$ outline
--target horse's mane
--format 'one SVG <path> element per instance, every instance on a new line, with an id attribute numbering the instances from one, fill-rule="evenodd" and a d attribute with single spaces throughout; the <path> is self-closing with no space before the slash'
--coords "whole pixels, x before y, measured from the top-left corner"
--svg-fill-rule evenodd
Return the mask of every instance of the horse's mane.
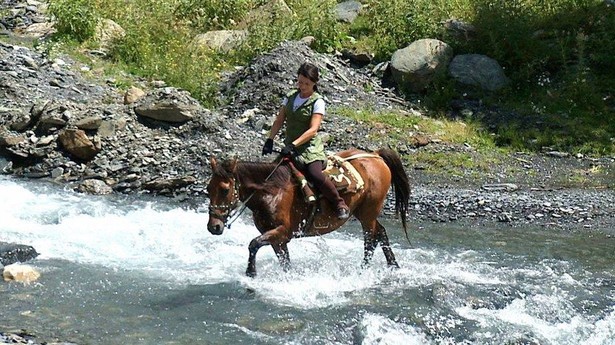
<path id="1" fill-rule="evenodd" d="M 279 165 L 277 163 L 261 162 L 238 161 L 236 167 L 235 175 L 245 183 L 249 182 L 253 184 L 257 184 L 261 186 L 265 192 L 273 192 L 278 189 L 283 187 L 288 183 L 290 176 L 290 170 L 287 165 L 283 164 Z M 229 161 L 225 161 L 220 165 L 212 172 L 225 178 L 232 178 L 232 165 L 235 163 L 231 160 Z"/>

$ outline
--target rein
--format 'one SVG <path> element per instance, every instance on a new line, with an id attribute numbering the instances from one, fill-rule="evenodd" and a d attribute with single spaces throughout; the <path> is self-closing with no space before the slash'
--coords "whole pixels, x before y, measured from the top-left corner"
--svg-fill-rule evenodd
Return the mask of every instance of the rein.
<path id="1" fill-rule="evenodd" d="M 232 204 L 226 205 L 223 206 L 230 209 L 227 216 L 230 220 L 226 223 L 225 227 L 230 230 L 232 223 L 236 221 L 247 208 L 247 204 L 251 198 L 255 195 L 256 191 L 254 191 L 243 201 L 239 200 L 239 179 L 235 176 L 235 185 L 236 200 L 240 201 Z M 275 172 L 285 161 L 285 159 L 281 159 L 274 168 L 270 174 L 266 177 L 264 181 L 267 181 Z M 237 206 L 238 203 L 242 205 L 238 209 Z"/>

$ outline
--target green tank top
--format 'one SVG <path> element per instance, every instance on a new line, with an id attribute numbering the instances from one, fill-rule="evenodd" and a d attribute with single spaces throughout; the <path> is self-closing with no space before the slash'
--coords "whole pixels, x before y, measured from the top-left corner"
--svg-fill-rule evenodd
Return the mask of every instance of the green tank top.
<path id="1" fill-rule="evenodd" d="M 293 110 L 293 106 L 295 99 L 300 94 L 296 89 L 287 95 L 287 101 L 285 106 L 286 122 L 286 137 L 284 142 L 287 146 L 300 136 L 310 127 L 311 117 L 313 113 L 313 105 L 318 99 L 322 99 L 322 96 L 315 92 L 310 97 L 307 101 L 295 110 Z M 319 160 L 326 161 L 327 157 L 324 151 L 324 145 L 321 136 L 318 134 L 308 142 L 295 148 L 299 155 L 295 160 L 302 164 L 307 164 Z"/>

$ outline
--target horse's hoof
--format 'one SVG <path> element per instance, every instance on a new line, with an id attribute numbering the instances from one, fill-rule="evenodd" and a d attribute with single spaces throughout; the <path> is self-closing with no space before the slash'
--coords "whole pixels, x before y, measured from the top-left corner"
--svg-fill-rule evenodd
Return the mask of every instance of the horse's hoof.
<path id="1" fill-rule="evenodd" d="M 248 270 L 246 272 L 246 276 L 250 277 L 251 278 L 255 278 L 257 274 L 256 275 L 256 271 L 252 271 Z"/>

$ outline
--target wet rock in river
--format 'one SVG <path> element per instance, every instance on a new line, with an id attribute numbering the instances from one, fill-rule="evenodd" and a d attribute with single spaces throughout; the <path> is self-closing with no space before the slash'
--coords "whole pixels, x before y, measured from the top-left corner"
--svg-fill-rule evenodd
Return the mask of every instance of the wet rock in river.
<path id="1" fill-rule="evenodd" d="M 32 267 L 28 265 L 18 264 L 10 264 L 12 265 L 5 266 L 3 272 L 3 279 L 8 282 L 11 281 L 27 284 L 33 283 L 39 279 L 41 275 L 37 270 Z"/>
<path id="2" fill-rule="evenodd" d="M 35 249 L 31 246 L 27 245 L 10 243 L 0 242 L 0 264 L 4 265 L 8 265 L 19 262 L 24 262 L 35 258 L 39 255 Z"/>

